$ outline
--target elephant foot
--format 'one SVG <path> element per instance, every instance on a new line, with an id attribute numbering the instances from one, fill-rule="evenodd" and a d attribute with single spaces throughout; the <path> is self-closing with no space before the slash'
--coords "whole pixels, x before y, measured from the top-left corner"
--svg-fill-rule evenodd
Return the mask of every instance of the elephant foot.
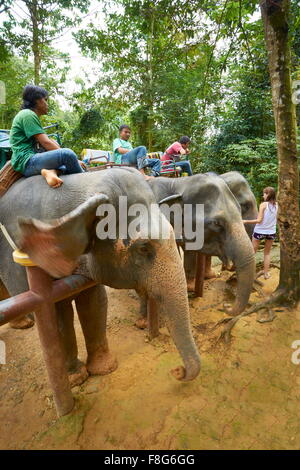
<path id="1" fill-rule="evenodd" d="M 18 318 L 9 322 L 10 327 L 14 329 L 26 329 L 31 327 L 34 326 L 35 321 L 28 316 L 24 316 L 20 318 Z"/>
<path id="2" fill-rule="evenodd" d="M 117 360 L 114 355 L 109 352 L 107 348 L 104 352 L 103 347 L 94 353 L 89 355 L 87 362 L 87 368 L 88 372 L 92 375 L 106 375 L 116 370 L 118 366 Z"/>
<path id="3" fill-rule="evenodd" d="M 143 316 L 142 316 L 136 320 L 135 325 L 137 328 L 142 329 L 146 329 L 148 326 L 147 318 Z"/>
<path id="4" fill-rule="evenodd" d="M 73 387 L 78 386 L 85 382 L 88 378 L 89 374 L 86 367 L 82 362 L 78 361 L 78 367 L 76 371 L 69 372 L 69 378 L 70 386 Z"/>

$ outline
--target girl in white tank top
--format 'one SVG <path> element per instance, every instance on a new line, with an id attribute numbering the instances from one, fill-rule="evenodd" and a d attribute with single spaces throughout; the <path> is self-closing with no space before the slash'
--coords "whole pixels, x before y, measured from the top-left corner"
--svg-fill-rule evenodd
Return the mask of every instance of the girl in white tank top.
<path id="1" fill-rule="evenodd" d="M 278 205 L 276 201 L 276 194 L 274 188 L 268 187 L 263 190 L 263 197 L 264 201 L 260 205 L 258 216 L 256 220 L 243 220 L 244 224 L 256 224 L 254 230 L 252 238 L 252 242 L 255 253 L 257 252 L 261 240 L 265 239 L 264 256 L 264 269 L 260 274 L 264 274 L 264 278 L 267 279 L 270 277 L 269 269 L 270 265 L 270 253 L 273 242 L 276 237 L 276 229 Z"/>

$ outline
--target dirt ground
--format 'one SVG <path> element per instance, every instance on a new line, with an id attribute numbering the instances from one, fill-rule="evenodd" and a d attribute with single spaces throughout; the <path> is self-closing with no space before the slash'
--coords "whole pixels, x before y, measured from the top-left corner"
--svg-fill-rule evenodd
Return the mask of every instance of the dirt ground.
<path id="1" fill-rule="evenodd" d="M 241 320 L 234 329 L 231 343 L 226 345 L 218 340 L 221 328 L 210 331 L 215 322 L 227 316 L 221 311 L 223 301 L 231 297 L 226 282 L 232 273 L 223 272 L 220 277 L 205 282 L 204 298 L 189 299 L 193 332 L 202 357 L 202 371 L 195 381 L 184 384 L 176 381 L 168 371 L 182 362 L 165 328 L 161 328 L 161 335 L 150 343 L 145 332 L 135 328 L 134 323 L 138 310 L 138 302 L 134 292 L 109 289 L 109 324 L 108 335 L 111 348 L 118 357 L 119 367 L 113 374 L 102 377 L 91 377 L 81 386 L 75 388 L 76 406 L 70 415 L 57 420 L 35 327 L 24 331 L 11 329 L 6 325 L 0 328 L 0 339 L 6 342 L 8 364 L 0 366 L 0 449 L 155 449 L 300 449 L 299 401 L 300 397 L 300 367 L 291 363 L 293 341 L 300 340 L 300 307 L 292 311 L 282 307 L 275 309 L 276 319 L 270 323 L 257 323 L 257 313 Z M 263 291 L 268 295 L 277 286 L 279 270 L 273 267 L 271 279 L 264 281 Z M 85 358 L 83 339 L 79 324 L 76 320 L 80 357 Z M 259 300 L 255 292 L 251 297 L 251 302 Z M 276 248 L 273 253 L 273 262 L 277 255 Z M 214 269 L 221 270 L 217 264 Z"/>

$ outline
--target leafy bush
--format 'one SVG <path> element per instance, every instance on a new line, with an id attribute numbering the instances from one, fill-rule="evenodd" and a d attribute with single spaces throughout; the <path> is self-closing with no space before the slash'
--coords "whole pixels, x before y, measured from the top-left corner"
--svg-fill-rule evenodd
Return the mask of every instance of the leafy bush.
<path id="1" fill-rule="evenodd" d="M 203 146 L 201 150 L 201 156 L 193 159 L 194 172 L 206 172 L 211 171 L 220 174 L 230 171 L 239 171 L 248 181 L 257 199 L 260 201 L 263 188 L 267 186 L 273 186 L 277 190 L 277 173 L 278 167 L 276 149 L 276 140 L 274 136 L 267 139 L 256 138 L 244 140 L 238 143 L 228 145 L 216 154 L 210 145 Z"/>

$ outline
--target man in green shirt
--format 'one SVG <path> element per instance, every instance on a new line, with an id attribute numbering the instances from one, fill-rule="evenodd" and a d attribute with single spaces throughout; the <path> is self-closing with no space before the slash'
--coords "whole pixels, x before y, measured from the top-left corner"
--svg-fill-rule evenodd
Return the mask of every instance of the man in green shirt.
<path id="1" fill-rule="evenodd" d="M 49 138 L 42 127 L 39 117 L 48 113 L 48 94 L 46 90 L 40 87 L 32 85 L 27 85 L 23 91 L 23 99 L 22 110 L 15 116 L 10 133 L 10 140 L 12 151 L 13 152 L 11 162 L 14 169 L 20 172 L 26 177 L 41 174 L 46 180 L 49 185 L 54 188 L 60 187 L 64 180 L 58 177 L 58 172 L 65 174 L 78 173 L 83 172 L 83 163 L 79 161 L 75 153 L 70 149 L 60 147 L 57 143 Z M 38 142 L 45 150 L 45 152 L 36 153 L 35 146 Z"/>
<path id="2" fill-rule="evenodd" d="M 152 178 L 160 175 L 161 163 L 159 159 L 154 159 L 147 158 L 147 151 L 146 147 L 142 146 L 137 147 L 133 149 L 133 148 L 129 140 L 131 133 L 130 127 L 126 125 L 122 125 L 119 129 L 119 138 L 114 139 L 113 144 L 114 161 L 118 164 L 126 164 L 137 167 L 146 179 Z M 145 167 L 150 167 L 152 171 L 152 176 L 146 176 L 144 169 Z"/>

